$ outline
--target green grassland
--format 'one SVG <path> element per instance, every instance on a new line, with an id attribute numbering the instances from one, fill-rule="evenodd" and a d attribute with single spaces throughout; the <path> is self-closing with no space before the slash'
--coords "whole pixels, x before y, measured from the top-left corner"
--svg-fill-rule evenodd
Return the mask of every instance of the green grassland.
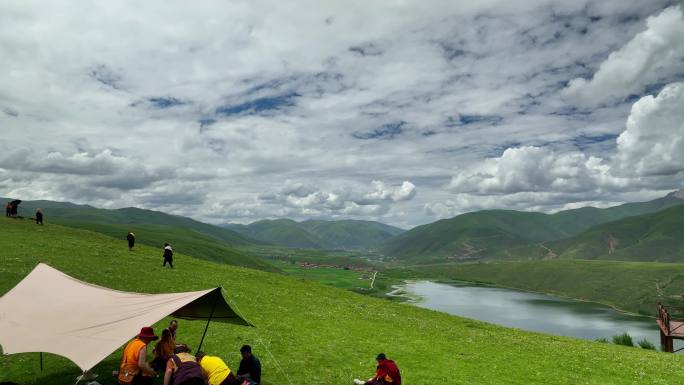
<path id="1" fill-rule="evenodd" d="M 684 293 L 684 264 L 636 262 L 572 260 L 562 260 L 458 264 L 418 267 L 413 267 L 416 271 L 444 280 L 453 279 L 493 284 L 506 287 L 552 294 L 578 299 L 603 303 L 627 311 L 650 315 L 656 315 L 656 303 L 681 304 Z"/>
<path id="2" fill-rule="evenodd" d="M 382 350 L 399 363 L 406 385 L 479 384 L 672 384 L 684 382 L 684 357 L 680 356 L 510 329 L 370 297 L 296 278 L 193 258 L 180 253 L 175 257 L 176 270 L 161 268 L 159 250 L 142 245 L 134 252 L 130 252 L 117 240 L 98 233 L 50 224 L 38 226 L 28 221 L 1 218 L 0 223 L 0 293 L 4 293 L 21 280 L 39 262 L 44 262 L 79 279 L 120 290 L 155 293 L 204 289 L 218 285 L 223 286 L 228 300 L 257 327 L 251 328 L 212 322 L 203 350 L 224 357 L 234 368 L 238 361 L 237 348 L 244 343 L 251 343 L 262 361 L 265 385 L 302 384 L 350 384 L 353 377 L 367 377 L 374 369 L 373 357 Z M 64 384 L 74 380 L 79 369 L 66 360 L 53 356 L 46 356 L 44 372 L 40 372 L 37 352 L 0 357 L 0 381 L 12 381 L 22 384 Z M 181 321 L 178 339 L 195 346 L 201 336 L 205 323 L 197 321 Z M 115 353 L 95 368 L 102 384 L 113 383 L 106 374 L 117 367 L 120 356 Z M 158 330 L 169 321 L 164 320 L 155 326 Z"/>
<path id="3" fill-rule="evenodd" d="M 193 230 L 170 226 L 147 224 L 133 224 L 127 225 L 99 223 L 93 223 L 57 218 L 53 221 L 65 226 L 85 229 L 104 234 L 117 239 L 121 239 L 120 247 L 127 248 L 126 235 L 130 230 L 136 234 L 136 246 L 142 244 L 158 248 L 158 254 L 161 255 L 164 243 L 170 243 L 174 249 L 174 251 L 200 258 L 231 265 L 247 267 L 268 271 L 278 271 L 272 265 L 252 256 L 246 251 L 234 248 L 224 242 L 207 235 Z"/>

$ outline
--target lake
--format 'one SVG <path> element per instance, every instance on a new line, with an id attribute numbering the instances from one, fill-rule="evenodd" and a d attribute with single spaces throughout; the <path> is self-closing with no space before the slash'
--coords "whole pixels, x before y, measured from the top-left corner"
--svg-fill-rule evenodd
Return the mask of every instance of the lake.
<path id="1" fill-rule="evenodd" d="M 613 335 L 625 332 L 630 333 L 635 343 L 645 338 L 660 349 L 659 331 L 655 319 L 622 313 L 604 305 L 556 297 L 549 295 L 525 292 L 489 286 L 476 285 L 469 283 L 443 284 L 428 281 L 407 282 L 400 287 L 416 300 L 412 301 L 417 306 L 492 323 L 537 332 L 574 337 L 591 340 L 604 337 L 610 341 Z M 680 342 L 675 341 L 675 349 L 682 347 Z"/>

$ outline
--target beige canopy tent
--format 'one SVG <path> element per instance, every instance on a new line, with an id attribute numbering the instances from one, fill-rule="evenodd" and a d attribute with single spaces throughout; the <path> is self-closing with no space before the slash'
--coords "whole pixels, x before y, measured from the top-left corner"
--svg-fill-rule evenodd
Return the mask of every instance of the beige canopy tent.
<path id="1" fill-rule="evenodd" d="M 68 358 L 85 371 L 90 369 L 136 335 L 142 326 L 149 326 L 169 315 L 181 318 L 214 320 L 248 326 L 252 326 L 235 313 L 226 302 L 219 288 L 193 292 L 162 294 L 143 294 L 118 291 L 77 280 L 45 264 L 41 263 L 26 277 L 0 299 L 0 345 L 4 354 L 31 352 L 48 352 Z"/>

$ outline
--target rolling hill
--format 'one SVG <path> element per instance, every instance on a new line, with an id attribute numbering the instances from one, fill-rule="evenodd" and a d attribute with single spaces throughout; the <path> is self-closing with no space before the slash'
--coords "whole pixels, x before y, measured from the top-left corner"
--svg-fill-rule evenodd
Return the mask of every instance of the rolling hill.
<path id="1" fill-rule="evenodd" d="M 678 205 L 655 213 L 640 215 L 602 224 L 570 238 L 548 243 L 546 246 L 561 258 L 599 259 L 633 261 L 680 262 L 684 262 L 684 205 Z"/>
<path id="2" fill-rule="evenodd" d="M 257 327 L 252 328 L 212 322 L 203 345 L 205 352 L 223 357 L 231 367 L 236 367 L 239 360 L 238 348 L 245 343 L 252 345 L 263 366 L 263 385 L 300 384 L 350 384 L 353 378 L 367 378 L 375 369 L 374 357 L 381 350 L 400 365 L 405 384 L 447 385 L 452 384 L 651 384 L 684 382 L 684 374 L 680 369 L 684 361 L 683 356 L 522 331 L 461 318 L 412 306 L 365 296 L 300 279 L 196 259 L 179 253 L 176 270 L 162 269 L 157 262 L 159 250 L 142 245 L 135 254 L 119 247 L 120 241 L 98 233 L 51 224 L 37 226 L 29 221 L 0 218 L 0 247 L 3 262 L 0 271 L 0 296 L 19 282 L 38 262 L 44 262 L 78 279 L 119 290 L 152 293 L 200 290 L 221 285 L 228 302 Z M 0 362 L 0 381 L 10 381 L 27 385 L 52 385 L 72 383 L 78 372 L 77 366 L 62 358 L 46 353 L 42 370 L 37 352 L 1 357 Z M 180 321 L 178 339 L 195 348 L 205 329 L 205 321 Z M 94 368 L 102 382 L 120 364 L 120 350 Z M 158 330 L 168 324 L 169 318 L 152 325 Z"/>
<path id="3" fill-rule="evenodd" d="M 226 227 L 254 239 L 276 245 L 300 248 L 362 250 L 369 250 L 376 249 L 379 245 L 404 232 L 404 230 L 378 222 L 355 220 L 342 220 L 334 221 L 312 220 L 298 222 L 288 219 L 278 219 L 276 220 L 264 220 L 245 225 L 227 224 Z"/>
<path id="4" fill-rule="evenodd" d="M 31 218 L 39 206 L 44 210 L 47 222 L 99 232 L 123 240 L 129 231 L 135 232 L 138 243 L 160 248 L 166 242 L 170 243 L 176 251 L 218 262 L 270 271 L 277 270 L 272 265 L 251 256 L 247 252 L 235 249 L 235 246 L 243 246 L 261 244 L 261 242 L 247 238 L 230 230 L 196 221 L 189 218 L 171 215 L 160 212 L 135 208 L 126 208 L 113 210 L 101 209 L 86 205 L 78 205 L 64 202 L 44 201 L 24 201 L 19 207 L 19 214 Z M 0 198 L 0 202 L 6 202 L 7 198 Z"/>
<path id="5" fill-rule="evenodd" d="M 491 258 L 500 259 L 513 259 L 532 256 L 542 258 L 550 252 L 541 243 L 549 242 L 572 237 L 597 225 L 624 218 L 653 212 L 684 203 L 681 192 L 676 192 L 652 201 L 639 203 L 630 203 L 604 209 L 588 207 L 549 214 L 503 210 L 488 210 L 469 213 L 417 227 L 390 240 L 381 248 L 381 252 L 401 260 L 411 260 L 415 262 L 429 262 L 449 260 L 462 261 Z M 523 256 L 525 252 L 533 255 Z"/>

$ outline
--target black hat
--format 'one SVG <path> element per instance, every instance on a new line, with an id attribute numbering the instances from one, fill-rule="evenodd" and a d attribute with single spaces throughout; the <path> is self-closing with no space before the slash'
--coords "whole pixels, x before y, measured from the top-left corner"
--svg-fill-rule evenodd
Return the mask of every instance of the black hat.
<path id="1" fill-rule="evenodd" d="M 249 345 L 243 345 L 240 350 L 241 353 L 251 353 L 251 346 Z"/>
<path id="2" fill-rule="evenodd" d="M 386 355 L 383 353 L 379 353 L 376 358 L 376 360 L 384 360 L 386 359 Z"/>

